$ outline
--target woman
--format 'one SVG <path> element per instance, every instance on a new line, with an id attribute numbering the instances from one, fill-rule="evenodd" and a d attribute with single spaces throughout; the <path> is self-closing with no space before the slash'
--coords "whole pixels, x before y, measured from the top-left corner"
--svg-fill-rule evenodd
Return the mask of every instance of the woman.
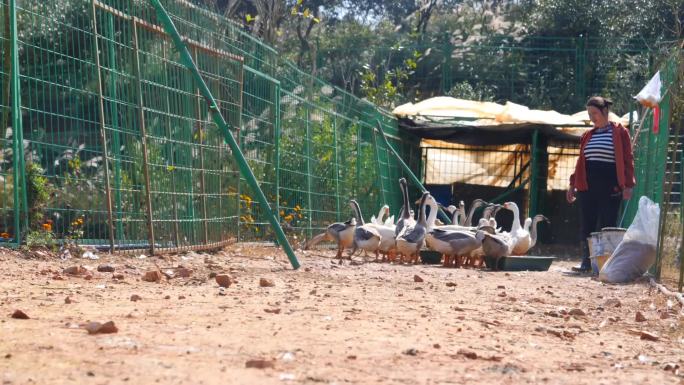
<path id="1" fill-rule="evenodd" d="M 576 164 L 575 171 L 570 177 L 570 186 L 566 194 L 568 203 L 573 203 L 578 197 L 582 215 L 581 230 L 583 259 L 580 267 L 573 267 L 573 271 L 586 272 L 591 270 L 587 238 L 593 232 L 598 231 L 602 228 L 616 226 L 617 218 L 621 200 L 630 200 L 635 183 L 633 154 L 628 130 L 620 124 L 609 121 L 609 113 L 612 100 L 598 96 L 590 97 L 586 105 L 587 111 L 594 127 L 583 135 L 580 142 L 580 154 Z"/>

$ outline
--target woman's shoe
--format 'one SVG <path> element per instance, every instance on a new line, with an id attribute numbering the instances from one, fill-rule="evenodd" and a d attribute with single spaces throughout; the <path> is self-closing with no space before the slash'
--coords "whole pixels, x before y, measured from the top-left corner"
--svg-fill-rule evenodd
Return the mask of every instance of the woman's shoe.
<path id="1" fill-rule="evenodd" d="M 583 259 L 580 265 L 572 267 L 571 270 L 575 272 L 585 273 L 590 272 L 592 271 L 590 259 L 586 258 L 587 259 Z"/>

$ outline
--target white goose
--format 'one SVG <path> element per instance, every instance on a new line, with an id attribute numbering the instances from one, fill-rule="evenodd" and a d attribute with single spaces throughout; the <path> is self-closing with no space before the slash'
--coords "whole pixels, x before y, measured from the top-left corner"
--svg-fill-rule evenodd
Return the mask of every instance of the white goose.
<path id="1" fill-rule="evenodd" d="M 525 253 L 535 246 L 538 238 L 537 230 L 537 226 L 539 222 L 544 221 L 550 223 L 549 219 L 543 215 L 538 214 L 531 218 L 527 218 L 525 221 L 524 228 L 529 232 L 531 241 L 530 244 L 529 249 L 524 252 Z"/>
<path id="2" fill-rule="evenodd" d="M 524 255 L 529 249 L 531 244 L 531 237 L 529 231 L 527 230 L 521 225 L 519 213 L 519 209 L 516 203 L 512 202 L 505 202 L 503 207 L 513 212 L 513 216 L 514 216 L 510 233 L 513 241 L 513 247 L 511 253 L 513 255 Z"/>
<path id="3" fill-rule="evenodd" d="M 382 219 L 387 215 L 389 215 L 389 206 L 387 205 L 383 205 L 380 209 L 377 217 L 373 215 L 371 219 L 370 223 L 381 225 L 382 225 L 386 222 Z"/>

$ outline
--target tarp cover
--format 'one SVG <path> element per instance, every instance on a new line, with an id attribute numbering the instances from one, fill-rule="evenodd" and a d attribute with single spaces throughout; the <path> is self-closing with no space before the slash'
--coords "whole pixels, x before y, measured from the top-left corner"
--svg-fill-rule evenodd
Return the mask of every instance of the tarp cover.
<path id="1" fill-rule="evenodd" d="M 392 113 L 399 118 L 400 128 L 424 139 L 435 139 L 457 143 L 475 145 L 487 145 L 522 144 L 530 142 L 532 133 L 535 129 L 548 138 L 559 141 L 578 142 L 581 135 L 591 127 L 587 111 L 581 111 L 572 115 L 565 115 L 554 111 L 532 110 L 527 107 L 509 102 L 504 105 L 490 102 L 473 101 L 442 96 L 425 100 L 416 104 L 408 103 L 395 108 Z M 629 122 L 628 115 L 621 117 L 611 113 L 610 120 L 627 126 Z"/>

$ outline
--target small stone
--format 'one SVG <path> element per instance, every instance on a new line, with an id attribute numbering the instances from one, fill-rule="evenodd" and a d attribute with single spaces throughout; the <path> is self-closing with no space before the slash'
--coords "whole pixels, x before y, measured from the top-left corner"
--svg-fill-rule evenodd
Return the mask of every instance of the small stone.
<path id="1" fill-rule="evenodd" d="M 143 276 L 142 280 L 148 282 L 160 282 L 163 276 L 162 273 L 158 270 L 148 270 Z"/>
<path id="2" fill-rule="evenodd" d="M 142 300 L 142 297 L 136 294 L 132 294 L 134 295 L 131 295 L 130 300 L 134 302 L 136 302 Z"/>
<path id="3" fill-rule="evenodd" d="M 434 343 L 436 344 L 433 344 L 433 348 L 438 349 L 442 348 L 440 347 L 442 346 L 438 343 Z"/>
<path id="4" fill-rule="evenodd" d="M 270 360 L 258 359 L 254 359 L 256 360 L 250 360 L 246 361 L 245 366 L 247 368 L 253 368 L 260 369 L 273 368 L 275 365 L 274 361 Z"/>
<path id="5" fill-rule="evenodd" d="M 414 348 L 411 348 L 404 351 L 403 350 L 403 354 L 412 356 L 416 356 L 418 354 L 418 350 Z"/>
<path id="6" fill-rule="evenodd" d="M 349 355 L 348 354 L 347 359 L 352 360 L 356 360 L 357 358 L 357 356 L 355 355 Z"/>
<path id="7" fill-rule="evenodd" d="M 501 297 L 505 297 L 508 295 L 504 292 L 501 292 L 497 294 L 499 295 L 497 296 Z"/>
<path id="8" fill-rule="evenodd" d="M 413 280 L 414 278 L 414 282 L 421 283 L 419 282 L 424 282 L 424 279 L 418 275 L 414 275 Z"/>
<path id="9" fill-rule="evenodd" d="M 659 336 L 656 334 L 651 332 L 643 331 L 642 330 L 640 337 L 642 340 L 655 341 L 659 341 Z"/>
<path id="10" fill-rule="evenodd" d="M 92 280 L 93 277 L 92 274 L 88 274 L 84 276 L 84 279 L 87 280 Z"/>
<path id="11" fill-rule="evenodd" d="M 215 278 L 217 275 L 217 273 L 215 272 L 210 272 L 208 277 L 211 279 L 211 278 Z"/>
<path id="12" fill-rule="evenodd" d="M 11 318 L 18 319 L 25 319 L 23 320 L 30 319 L 30 318 L 27 314 L 20 310 L 15 310 L 11 316 Z"/>
<path id="13" fill-rule="evenodd" d="M 667 363 L 663 365 L 663 370 L 672 372 L 676 372 L 680 367 L 678 364 L 674 363 Z"/>
<path id="14" fill-rule="evenodd" d="M 71 266 L 65 269 L 64 268 L 63 273 L 67 275 L 80 275 L 85 273 L 86 269 L 81 266 Z"/>
<path id="15" fill-rule="evenodd" d="M 66 303 L 64 304 L 69 304 L 73 303 L 73 300 L 69 297 L 67 296 L 64 301 Z"/>
<path id="16" fill-rule="evenodd" d="M 498 289 L 504 290 L 506 287 L 503 285 L 498 285 L 497 288 Z"/>
<path id="17" fill-rule="evenodd" d="M 99 266 L 98 264 L 97 271 L 100 272 L 114 272 L 115 270 L 114 266 L 107 264 L 100 264 Z"/>
<path id="18" fill-rule="evenodd" d="M 112 275 L 113 279 L 122 280 L 125 278 L 124 275 L 125 274 L 119 273 Z"/>
<path id="19" fill-rule="evenodd" d="M 186 299 L 186 297 L 182 295 L 179 295 L 178 299 L 181 300 Z"/>
<path id="20" fill-rule="evenodd" d="M 267 313 L 276 314 L 280 314 L 281 310 L 280 308 L 277 308 L 273 309 L 265 309 L 263 310 Z"/>
<path id="21" fill-rule="evenodd" d="M 225 288 L 229 287 L 233 283 L 232 279 L 229 275 L 225 274 L 220 274 L 215 276 L 215 279 L 218 285 Z"/>
<path id="22" fill-rule="evenodd" d="M 668 312 L 666 311 L 662 311 L 660 314 L 660 319 L 668 319 L 670 317 Z"/>
<path id="23" fill-rule="evenodd" d="M 264 278 L 260 278 L 259 283 L 260 287 L 274 287 L 275 285 L 274 281 L 270 279 Z"/>
<path id="24" fill-rule="evenodd" d="M 90 322 L 83 327 L 88 331 L 89 334 L 106 334 L 117 333 L 118 329 L 112 321 L 109 321 L 103 324 L 96 322 Z"/>
<path id="25" fill-rule="evenodd" d="M 456 287 L 457 285 L 456 283 L 452 282 L 447 282 L 446 285 L 448 287 Z"/>
<path id="26" fill-rule="evenodd" d="M 586 312 L 581 309 L 577 308 L 572 308 L 568 313 L 568 315 L 575 316 L 586 316 Z"/>
<path id="27" fill-rule="evenodd" d="M 646 317 L 644 316 L 642 312 L 638 311 L 637 310 L 635 317 L 635 321 L 638 322 L 643 322 L 647 321 Z"/>
<path id="28" fill-rule="evenodd" d="M 186 278 L 191 277 L 191 276 L 193 272 L 192 270 L 184 267 L 180 267 L 182 268 L 177 269 L 177 275 L 182 278 Z"/>

